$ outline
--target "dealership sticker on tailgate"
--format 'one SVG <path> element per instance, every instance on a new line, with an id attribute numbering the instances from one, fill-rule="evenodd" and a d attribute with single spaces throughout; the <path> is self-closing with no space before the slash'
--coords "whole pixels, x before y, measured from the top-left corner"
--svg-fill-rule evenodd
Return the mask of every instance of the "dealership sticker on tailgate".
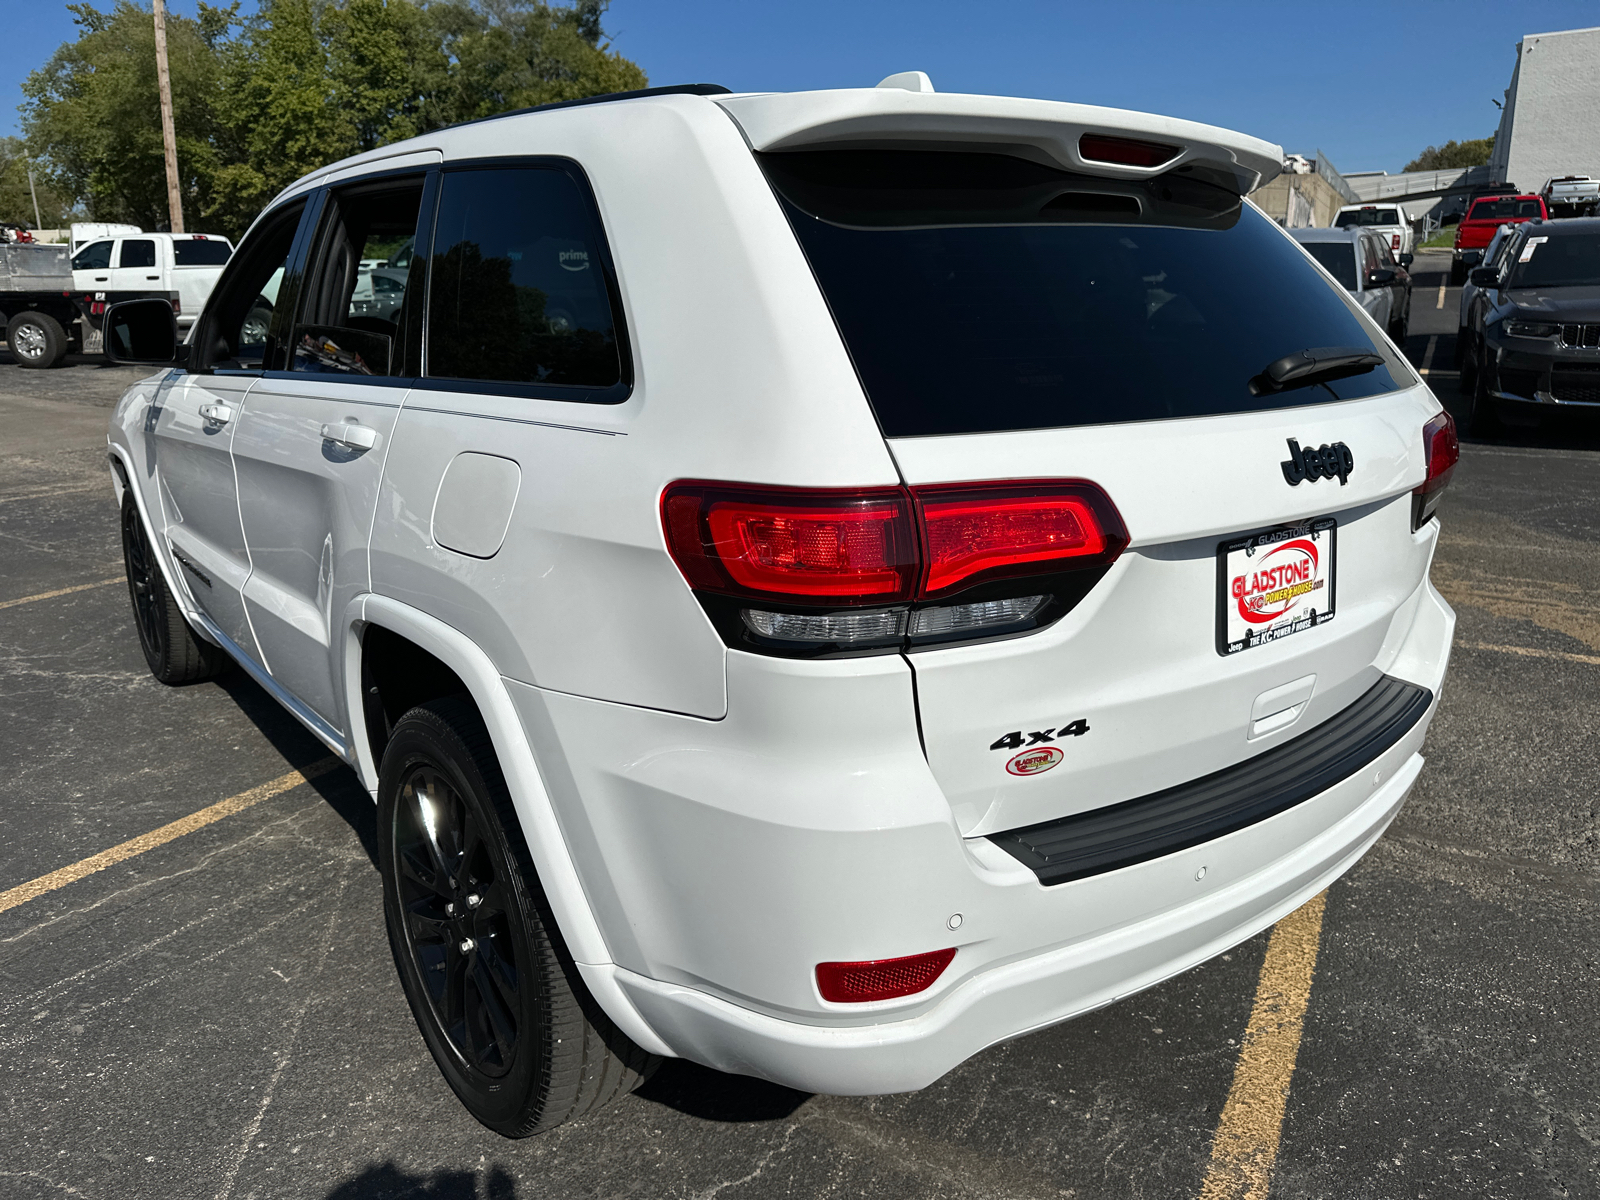
<path id="1" fill-rule="evenodd" d="M 1228 655 L 1319 626 L 1332 619 L 1335 611 L 1336 522 L 1329 517 L 1225 542 L 1218 546 L 1219 606 L 1217 628 L 1218 653 Z"/>

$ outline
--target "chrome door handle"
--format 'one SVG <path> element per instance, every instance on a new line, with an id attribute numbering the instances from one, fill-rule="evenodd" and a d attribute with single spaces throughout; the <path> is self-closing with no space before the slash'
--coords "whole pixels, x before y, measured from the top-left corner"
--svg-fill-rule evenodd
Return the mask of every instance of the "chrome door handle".
<path id="1" fill-rule="evenodd" d="M 320 428 L 323 439 L 353 450 L 363 451 L 372 449 L 378 442 L 377 430 L 352 420 L 347 422 L 325 424 Z"/>
<path id="2" fill-rule="evenodd" d="M 211 403 L 200 406 L 199 414 L 208 422 L 218 425 L 224 425 L 233 418 L 234 411 L 230 406 L 218 403 Z"/>

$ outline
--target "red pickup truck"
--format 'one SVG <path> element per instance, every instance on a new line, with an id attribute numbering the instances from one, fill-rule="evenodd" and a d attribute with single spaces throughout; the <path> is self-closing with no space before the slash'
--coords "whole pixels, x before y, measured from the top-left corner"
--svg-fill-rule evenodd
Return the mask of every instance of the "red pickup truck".
<path id="1" fill-rule="evenodd" d="M 1484 250 L 1492 239 L 1495 232 L 1501 225 L 1519 223 L 1534 219 L 1547 219 L 1549 214 L 1543 197 L 1533 194 L 1518 194 L 1485 197 L 1475 200 L 1459 224 L 1454 242 L 1451 276 L 1451 285 L 1459 285 L 1465 281 L 1468 271 L 1481 262 Z"/>

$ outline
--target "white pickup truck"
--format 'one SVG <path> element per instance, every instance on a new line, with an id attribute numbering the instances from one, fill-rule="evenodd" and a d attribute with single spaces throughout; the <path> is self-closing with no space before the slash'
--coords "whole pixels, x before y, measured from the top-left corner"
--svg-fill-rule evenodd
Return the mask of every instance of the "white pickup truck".
<path id="1" fill-rule="evenodd" d="M 1593 216 L 1600 211 L 1600 181 L 1584 174 L 1550 179 L 1541 191 L 1552 216 Z"/>
<path id="2" fill-rule="evenodd" d="M 88 293 L 111 291 L 174 291 L 180 297 L 179 328 L 186 330 L 197 318 L 233 251 L 229 239 L 214 235 L 140 232 L 89 241 L 74 254 L 71 261 L 75 290 Z"/>

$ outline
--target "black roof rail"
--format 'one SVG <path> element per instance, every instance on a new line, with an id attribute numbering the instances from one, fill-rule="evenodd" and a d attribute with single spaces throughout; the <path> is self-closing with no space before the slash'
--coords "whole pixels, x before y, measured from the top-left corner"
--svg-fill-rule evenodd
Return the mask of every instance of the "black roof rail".
<path id="1" fill-rule="evenodd" d="M 456 123 L 441 129 L 453 129 L 494 120 L 533 113 L 641 98 L 670 95 L 692 95 L 703 96 L 731 94 L 731 89 L 721 85 L 708 83 L 695 83 L 648 88 L 600 95 L 521 108 Z"/>

